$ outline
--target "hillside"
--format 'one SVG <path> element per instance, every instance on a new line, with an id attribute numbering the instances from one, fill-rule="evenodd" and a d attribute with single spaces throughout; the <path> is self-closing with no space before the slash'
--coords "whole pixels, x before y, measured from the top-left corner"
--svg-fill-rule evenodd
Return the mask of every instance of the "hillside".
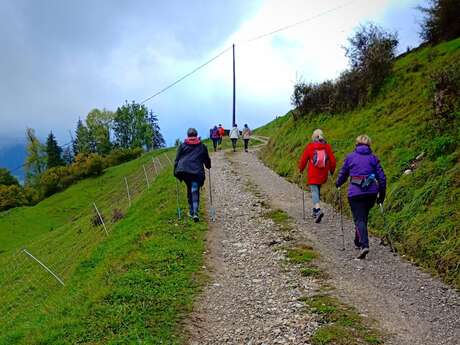
<path id="1" fill-rule="evenodd" d="M 136 160 L 109 169 L 100 177 L 81 181 L 63 192 L 56 194 L 33 207 L 15 209 L 3 214 L 0 220 L 1 247 L 4 252 L 0 256 L 0 344 L 65 344 L 86 343 L 97 344 L 142 342 L 151 344 L 179 342 L 178 322 L 191 307 L 194 296 L 198 291 L 202 261 L 204 231 L 208 228 L 205 223 L 194 224 L 177 220 L 176 208 L 175 183 L 169 162 L 174 153 L 164 150 L 147 154 Z M 26 255 L 23 247 L 44 263 L 64 281 L 65 287 Z M 98 222 L 92 204 L 95 200 L 107 226 L 107 234 Z M 129 208 L 124 177 L 128 177 L 132 202 Z M 183 209 L 186 204 L 185 194 L 182 190 L 180 202 Z M 150 182 L 150 188 L 147 188 L 143 166 Z M 153 167 L 152 158 L 157 161 Z"/>
<path id="2" fill-rule="evenodd" d="M 460 38 L 437 46 L 422 48 L 400 58 L 395 62 L 392 73 L 375 99 L 360 109 L 339 115 L 319 114 L 305 116 L 295 122 L 291 112 L 258 129 L 256 133 L 272 138 L 260 155 L 266 164 L 291 181 L 300 181 L 296 164 L 314 129 L 321 128 L 335 151 L 340 165 L 343 161 L 344 156 L 353 149 L 356 136 L 365 132 L 372 138 L 374 150 L 381 160 L 389 181 L 386 203 L 388 227 L 399 251 L 430 271 L 438 274 L 455 286 L 460 287 L 460 238 L 459 234 L 460 214 L 460 175 L 459 122 L 460 114 L 457 108 L 454 120 L 439 131 L 440 120 L 434 117 L 430 77 L 432 73 L 460 59 Z M 378 211 L 375 207 L 371 216 L 372 231 L 382 237 L 386 231 Z M 335 186 L 330 182 L 324 187 L 324 195 L 327 202 L 337 204 Z M 412 166 L 412 172 L 407 175 L 403 173 Z"/>

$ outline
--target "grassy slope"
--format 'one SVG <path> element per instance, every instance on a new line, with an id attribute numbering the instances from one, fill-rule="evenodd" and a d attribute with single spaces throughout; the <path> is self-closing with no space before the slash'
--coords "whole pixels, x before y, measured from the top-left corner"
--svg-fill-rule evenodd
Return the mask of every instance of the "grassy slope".
<path id="1" fill-rule="evenodd" d="M 174 344 L 180 341 L 178 326 L 181 316 L 191 308 L 193 297 L 199 287 L 199 271 L 202 265 L 203 239 L 207 224 L 178 223 L 176 219 L 175 181 L 168 168 L 155 181 L 152 187 L 136 201 L 122 220 L 114 225 L 110 236 L 92 246 L 80 257 L 73 274 L 69 276 L 65 287 L 48 286 L 51 293 L 44 296 L 46 308 L 30 309 L 21 303 L 13 308 L 14 321 L 0 326 L 0 344 L 73 344 L 77 343 L 110 344 L 140 343 L 147 344 Z M 25 290 L 22 296 L 28 299 L 35 297 L 33 290 Z M 39 270 L 34 270 L 32 274 L 41 275 L 38 279 L 45 278 Z M 182 204 L 186 204 L 185 193 L 182 193 Z M 0 296 L 0 303 L 4 303 L 5 296 Z M 126 167 L 120 167 L 120 172 L 125 172 Z"/>
<path id="2" fill-rule="evenodd" d="M 95 199 L 108 194 L 116 188 L 121 189 L 125 188 L 123 178 L 130 175 L 139 170 L 142 164 L 150 164 L 152 157 L 161 154 L 165 150 L 160 150 L 143 156 L 139 159 L 106 169 L 103 175 L 99 177 L 86 179 L 70 187 L 64 191 L 55 194 L 36 205 L 31 207 L 19 207 L 0 214 L 0 252 L 15 248 L 39 237 L 46 233 L 55 229 L 70 221 L 77 214 L 87 209 Z"/>
<path id="3" fill-rule="evenodd" d="M 295 122 L 290 114 L 279 118 L 257 130 L 257 134 L 268 136 L 272 138 L 262 154 L 264 161 L 280 174 L 294 181 L 299 181 L 296 165 L 299 157 L 314 128 L 322 128 L 337 155 L 339 164 L 343 162 L 344 155 L 353 149 L 356 136 L 363 133 L 370 135 L 373 140 L 373 148 L 381 160 L 390 182 L 387 203 L 389 227 L 398 242 L 398 249 L 429 270 L 441 274 L 447 281 L 460 288 L 460 238 L 459 234 L 460 214 L 460 163 L 458 113 L 456 122 L 440 136 L 435 134 L 428 121 L 432 118 L 431 100 L 428 75 L 433 71 L 453 61 L 460 59 L 460 38 L 432 48 L 425 48 L 397 60 L 392 74 L 375 100 L 363 108 L 349 113 L 334 116 L 321 114 Z M 382 219 L 374 208 L 371 220 L 374 232 L 382 236 L 384 232 Z M 411 162 L 423 151 L 426 155 L 415 172 L 409 175 L 403 175 L 403 171 L 408 168 Z M 324 189 L 326 201 L 335 202 L 335 189 L 330 182 Z"/>

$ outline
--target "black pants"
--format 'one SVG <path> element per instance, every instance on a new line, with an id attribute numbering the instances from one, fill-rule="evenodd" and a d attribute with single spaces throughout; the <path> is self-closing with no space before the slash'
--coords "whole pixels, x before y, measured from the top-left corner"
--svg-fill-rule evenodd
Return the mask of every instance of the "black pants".
<path id="1" fill-rule="evenodd" d="M 247 153 L 248 150 L 249 140 L 251 139 L 243 139 L 244 143 L 244 148 Z"/>
<path id="2" fill-rule="evenodd" d="M 185 181 L 187 188 L 187 194 L 190 213 L 190 215 L 193 215 L 198 213 L 199 207 L 200 189 L 200 185 L 197 181 L 189 180 L 185 180 Z"/>
<path id="3" fill-rule="evenodd" d="M 374 205 L 376 200 L 377 194 L 364 194 L 358 196 L 350 197 L 348 198 L 352 213 L 355 226 L 355 243 L 358 247 L 363 248 L 369 248 L 368 231 L 367 225 L 368 223 L 368 216 L 371 209 Z"/>
<path id="4" fill-rule="evenodd" d="M 216 152 L 218 143 L 219 141 L 219 139 L 212 139 L 213 144 L 214 152 Z"/>
<path id="5" fill-rule="evenodd" d="M 237 141 L 238 139 L 231 138 L 233 139 L 231 139 L 232 143 L 233 151 L 237 150 L 236 149 Z"/>

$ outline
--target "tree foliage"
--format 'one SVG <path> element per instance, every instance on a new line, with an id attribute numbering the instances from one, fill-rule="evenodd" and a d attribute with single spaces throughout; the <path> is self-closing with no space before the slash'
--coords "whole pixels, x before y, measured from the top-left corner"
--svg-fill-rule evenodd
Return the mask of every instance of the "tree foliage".
<path id="1" fill-rule="evenodd" d="M 75 139 L 73 143 L 73 147 L 74 155 L 76 156 L 79 154 L 87 155 L 93 152 L 91 143 L 92 141 L 90 136 L 90 132 L 81 119 L 78 119 L 77 126 L 75 134 Z"/>
<path id="2" fill-rule="evenodd" d="M 54 167 L 61 166 L 65 164 L 64 160 L 62 158 L 62 149 L 58 144 L 52 132 L 49 133 L 46 144 L 47 162 L 47 168 L 49 169 Z"/>
<path id="3" fill-rule="evenodd" d="M 0 168 L 0 185 L 10 186 L 11 185 L 19 185 L 19 181 L 12 175 L 8 169 L 4 168 Z"/>
<path id="4" fill-rule="evenodd" d="M 100 110 L 98 109 L 92 109 L 88 114 L 86 120 L 86 125 L 88 129 L 88 133 L 90 142 L 91 151 L 97 153 L 101 155 L 106 155 L 111 152 L 112 146 L 110 139 L 110 131 L 114 117 L 114 113 L 105 109 Z"/>
<path id="5" fill-rule="evenodd" d="M 297 108 L 294 114 L 295 119 L 307 113 L 337 113 L 351 110 L 367 102 L 371 97 L 375 95 L 382 85 L 385 79 L 390 73 L 395 55 L 395 50 L 398 42 L 396 34 L 387 32 L 371 23 L 364 26 L 360 26 L 354 35 L 349 38 L 349 46 L 345 48 L 350 64 L 350 69 L 346 70 L 335 80 L 329 80 L 319 83 L 307 83 L 300 81 L 296 83 L 291 99 L 292 104 Z"/>
<path id="6" fill-rule="evenodd" d="M 151 144 L 147 146 L 149 150 L 152 149 L 156 149 L 161 148 L 165 146 L 165 141 L 161 133 L 157 115 L 151 111 L 150 110 L 148 117 L 148 123 L 150 127 L 151 135 Z"/>
<path id="7" fill-rule="evenodd" d="M 47 165 L 46 152 L 45 146 L 38 140 L 33 129 L 29 128 L 26 130 L 27 148 L 27 155 L 25 163 L 26 179 L 27 183 L 32 184 L 32 185 L 37 182 L 37 178 L 45 171 Z"/>
<path id="8" fill-rule="evenodd" d="M 421 26 L 421 30 L 420 35 L 426 42 L 435 43 L 456 38 L 460 36 L 460 1 L 456 0 L 429 0 L 429 7 L 418 6 L 418 8 L 425 16 Z"/>

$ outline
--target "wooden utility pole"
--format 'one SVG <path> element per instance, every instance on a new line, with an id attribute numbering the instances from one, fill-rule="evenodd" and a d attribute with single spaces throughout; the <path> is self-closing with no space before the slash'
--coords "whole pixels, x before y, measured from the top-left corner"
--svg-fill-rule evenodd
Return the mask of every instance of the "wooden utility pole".
<path id="1" fill-rule="evenodd" d="M 236 101 L 236 93 L 235 74 L 235 46 L 233 43 L 233 110 L 232 125 L 235 126 L 236 122 L 236 107 L 235 109 Z"/>

